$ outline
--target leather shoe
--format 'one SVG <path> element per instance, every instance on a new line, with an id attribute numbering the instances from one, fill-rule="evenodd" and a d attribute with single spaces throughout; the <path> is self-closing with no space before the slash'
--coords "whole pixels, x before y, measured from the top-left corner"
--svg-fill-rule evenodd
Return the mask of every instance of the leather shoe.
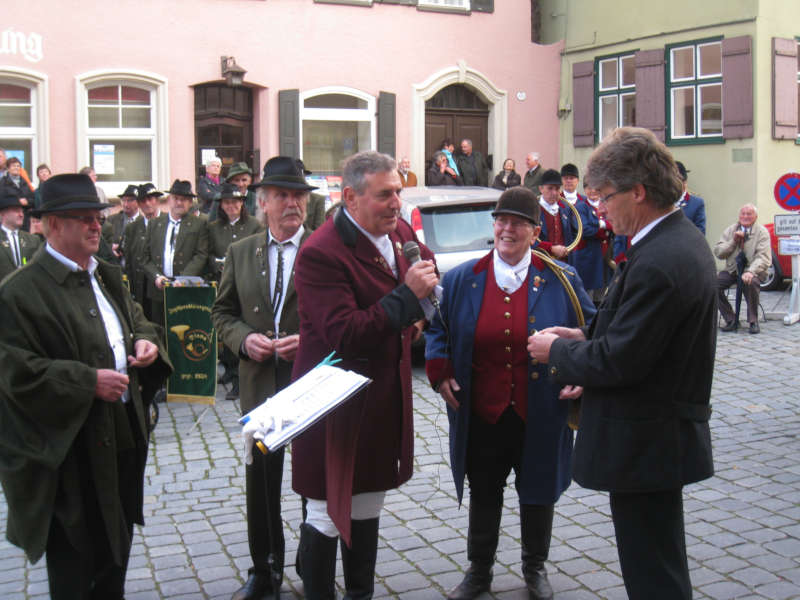
<path id="1" fill-rule="evenodd" d="M 758 322 L 751 322 L 749 326 L 749 333 L 752 334 L 756 334 L 760 333 L 760 328 Z"/>
<path id="2" fill-rule="evenodd" d="M 738 322 L 734 320 L 733 321 L 727 322 L 722 326 L 720 328 L 721 331 L 725 332 L 729 332 L 738 330 Z"/>
<path id="3" fill-rule="evenodd" d="M 249 576 L 247 581 L 231 598 L 231 600 L 261 600 L 265 595 L 273 592 L 272 584 L 269 575 L 260 573 L 254 573 Z"/>

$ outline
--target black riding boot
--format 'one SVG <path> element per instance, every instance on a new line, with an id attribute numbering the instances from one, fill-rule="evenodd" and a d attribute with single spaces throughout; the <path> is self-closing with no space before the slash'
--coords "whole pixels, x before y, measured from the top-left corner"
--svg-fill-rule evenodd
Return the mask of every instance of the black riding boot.
<path id="1" fill-rule="evenodd" d="M 351 548 L 348 548 L 340 537 L 340 543 L 342 554 L 342 561 L 346 591 L 345 600 L 369 600 L 373 596 L 379 525 L 379 518 L 372 519 L 351 521 Z"/>
<path id="2" fill-rule="evenodd" d="M 521 525 L 522 570 L 529 594 L 529 598 L 533 600 L 549 600 L 553 598 L 553 591 L 547 577 L 546 569 L 544 564 L 548 557 L 550 545 L 554 510 L 554 505 L 520 505 Z"/>
<path id="3" fill-rule="evenodd" d="M 470 600 L 489 590 L 493 575 L 492 571 L 498 540 L 502 506 L 488 508 L 475 506 L 471 504 L 469 510 L 468 543 L 467 554 L 470 564 L 461 583 L 446 596 L 450 600 Z"/>
<path id="4" fill-rule="evenodd" d="M 335 600 L 335 578 L 337 547 L 337 538 L 324 535 L 310 525 L 304 523 L 300 525 L 301 532 L 298 552 L 302 565 L 302 577 L 305 598 L 312 600 Z"/>

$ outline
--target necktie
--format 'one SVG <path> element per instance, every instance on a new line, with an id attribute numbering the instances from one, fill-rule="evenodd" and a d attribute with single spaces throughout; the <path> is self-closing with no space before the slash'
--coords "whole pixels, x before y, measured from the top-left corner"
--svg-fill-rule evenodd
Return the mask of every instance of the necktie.
<path id="1" fill-rule="evenodd" d="M 170 240 L 170 246 L 174 251 L 176 236 L 176 231 L 179 225 L 179 222 L 172 222 L 172 228 Z"/>
<path id="2" fill-rule="evenodd" d="M 21 257 L 18 238 L 18 234 L 15 230 L 13 233 L 13 238 L 12 243 L 14 256 L 15 266 L 17 267 L 21 266 Z"/>
<path id="3" fill-rule="evenodd" d="M 284 266 L 283 251 L 283 244 L 279 243 L 276 243 L 277 255 L 276 277 L 272 300 L 273 312 L 277 313 L 283 294 L 283 270 Z"/>

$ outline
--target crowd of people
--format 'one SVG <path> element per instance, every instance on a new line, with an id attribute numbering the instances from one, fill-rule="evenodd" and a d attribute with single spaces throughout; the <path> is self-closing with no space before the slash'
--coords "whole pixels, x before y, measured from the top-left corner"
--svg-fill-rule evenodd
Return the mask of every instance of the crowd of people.
<path id="1" fill-rule="evenodd" d="M 371 385 L 292 441 L 292 488 L 304 501 L 295 566 L 308 598 L 335 598 L 336 557 L 340 552 L 347 599 L 373 595 L 380 517 L 386 492 L 410 480 L 414 469 L 410 344 L 426 332 L 426 376 L 445 403 L 450 423 L 450 460 L 459 504 L 469 488 L 468 569 L 447 598 L 465 600 L 490 590 L 506 481 L 512 470 L 519 503 L 522 572 L 530 599 L 553 598 L 547 567 L 555 503 L 573 480 L 590 489 L 608 491 L 625 586 L 631 598 L 692 598 L 683 527 L 682 486 L 713 474 L 708 418 L 719 304 L 727 332 L 739 324 L 722 291 L 736 282 L 750 307 L 763 272 L 763 237 L 753 205 L 746 205 L 713 251 L 727 266 L 719 274 L 704 235 L 704 201 L 687 193 L 687 169 L 647 130 L 621 127 L 596 149 L 586 167 L 582 194 L 579 168 L 544 169 L 536 152 L 528 153 L 524 176 L 508 158 L 493 183 L 503 191 L 493 212 L 493 250 L 440 276 L 434 257 L 400 215 L 402 188 L 416 180 L 407 163 L 376 152 L 359 152 L 342 163 L 342 202 L 327 214 L 301 160 L 283 156 L 270 157 L 256 182 L 247 163 L 235 163 L 223 178 L 218 159 L 209 161 L 194 193 L 191 181 L 176 179 L 166 192 L 149 183 L 128 186 L 116 199 L 106 200 L 88 167 L 83 173 L 51 175 L 45 164 L 36 171 L 41 185 L 34 190 L 13 158 L 0 162 L 0 358 L 6 372 L 0 383 L 0 422 L 12 424 L 0 447 L 0 476 L 8 504 L 8 537 L 35 562 L 45 554 L 52 598 L 122 598 L 134 523 L 142 523 L 143 479 L 148 439 L 146 405 L 172 368 L 163 346 L 163 287 L 183 275 L 219 282 L 211 317 L 223 348 L 224 380 L 244 414 L 312 369 L 334 349 L 343 367 L 370 377 Z M 283 449 L 270 453 L 248 452 L 245 474 L 247 534 L 252 562 L 244 584 L 231 600 L 257 599 L 281 589 L 285 549 L 281 502 Z M 427 176 L 443 185 L 488 185 L 488 168 L 483 155 L 463 139 L 458 156 L 445 139 Z M 402 250 L 408 243 L 418 244 L 419 261 Z"/>

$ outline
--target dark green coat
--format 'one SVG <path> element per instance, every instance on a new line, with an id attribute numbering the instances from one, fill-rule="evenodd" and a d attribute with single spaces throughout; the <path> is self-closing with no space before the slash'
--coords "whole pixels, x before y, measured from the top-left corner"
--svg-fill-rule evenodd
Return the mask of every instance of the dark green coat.
<path id="1" fill-rule="evenodd" d="M 146 241 L 146 226 L 144 218 L 141 214 L 138 218 L 126 226 L 122 242 L 122 249 L 125 263 L 124 271 L 128 278 L 130 289 L 135 300 L 141 303 L 145 299 L 146 277 L 143 267 L 143 253 Z"/>
<path id="2" fill-rule="evenodd" d="M 5 230 L 0 227 L 0 280 L 12 272 L 17 268 L 14 263 L 13 252 Z M 18 233 L 19 243 L 23 264 L 31 260 L 36 251 L 41 244 L 40 239 L 36 236 L 20 230 Z"/>
<path id="3" fill-rule="evenodd" d="M 120 564 L 131 546 L 127 528 L 134 522 L 142 524 L 143 482 L 147 449 L 144 410 L 138 385 L 147 377 L 167 377 L 172 367 L 153 329 L 123 285 L 120 268 L 100 261 L 96 273 L 120 319 L 129 356 L 136 341 L 143 338 L 159 345 L 160 357 L 148 369 L 130 369 L 130 405 L 106 402 L 94 397 L 98 368 L 114 368 L 114 359 L 87 271 L 72 272 L 45 251 L 40 251 L 28 265 L 14 272 L 0 284 L 0 438 L 0 477 L 8 505 L 7 536 L 10 542 L 24 549 L 29 560 L 36 563 L 45 551 L 51 519 L 57 518 L 75 547 L 82 550 L 97 543 L 91 532 L 100 527 L 105 533 L 115 561 Z M 86 514 L 86 503 L 97 505 L 99 514 Z"/>
<path id="4" fill-rule="evenodd" d="M 207 220 L 187 214 L 182 220 L 175 243 L 175 250 L 173 260 L 173 275 L 196 276 L 203 277 L 206 273 L 208 254 L 208 225 Z M 168 225 L 169 215 L 165 213 L 156 218 L 151 220 L 148 224 L 145 243 L 142 255 L 143 269 L 146 274 L 148 282 L 148 293 L 151 298 L 160 301 L 163 296 L 160 290 L 156 289 L 154 283 L 157 276 L 163 274 L 163 262 L 164 246 Z"/>
<path id="5" fill-rule="evenodd" d="M 276 361 L 255 362 L 241 355 L 239 351 L 245 338 L 251 333 L 258 332 L 267 334 L 271 337 L 274 330 L 274 313 L 269 293 L 270 270 L 266 247 L 266 233 L 262 235 L 253 235 L 230 246 L 215 302 L 212 309 L 212 321 L 221 341 L 242 359 L 239 366 L 241 409 L 243 414 L 253 409 L 276 392 Z M 287 287 L 280 325 L 282 331 L 289 335 L 300 333 L 293 271 Z M 299 242 L 301 247 L 309 237 L 310 233 L 307 229 Z M 290 369 L 291 365 L 282 364 Z"/>
<path id="6" fill-rule="evenodd" d="M 211 279 L 219 281 L 224 262 L 216 259 L 223 259 L 232 243 L 259 232 L 264 231 L 264 226 L 260 224 L 256 218 L 247 215 L 238 220 L 233 226 L 227 221 L 216 220 L 209 224 L 209 251 L 208 268 Z"/>

